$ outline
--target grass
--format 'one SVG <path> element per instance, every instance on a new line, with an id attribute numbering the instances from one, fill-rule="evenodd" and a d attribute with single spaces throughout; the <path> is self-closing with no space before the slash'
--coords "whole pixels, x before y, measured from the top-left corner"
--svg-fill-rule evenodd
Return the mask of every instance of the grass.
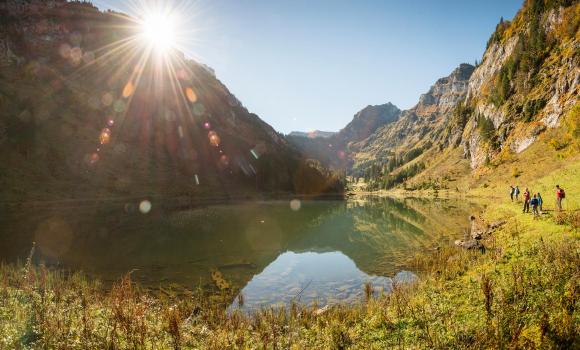
<path id="1" fill-rule="evenodd" d="M 580 176 L 580 163 L 573 155 L 563 159 L 549 152 L 541 155 L 539 147 L 533 146 L 522 154 L 518 166 L 541 156 L 546 162 L 542 168 L 525 166 L 518 178 L 519 185 L 544 194 L 546 214 L 538 218 L 521 213 L 521 203 L 511 203 L 507 194 L 513 161 L 497 165 L 495 170 L 469 179 L 457 179 L 463 184 L 471 183 L 470 195 L 486 199 L 488 204 L 482 216 L 487 223 L 504 219 L 507 223 L 483 239 L 485 254 L 449 247 L 417 256 L 413 263 L 421 278 L 413 284 L 398 284 L 388 295 L 375 295 L 366 287 L 366 302 L 356 305 L 342 305 L 321 309 L 317 306 L 292 305 L 287 309 L 267 309 L 248 315 L 236 312 L 227 315 L 224 305 L 230 301 L 226 295 L 209 297 L 200 290 L 177 295 L 155 296 L 141 290 L 127 275 L 106 292 L 99 284 L 78 273 L 70 274 L 27 263 L 23 264 L 0 265 L 0 349 L 312 349 L 382 349 L 386 348 L 415 349 L 531 348 L 564 349 L 580 348 Z M 553 212 L 552 189 L 557 182 L 567 190 L 564 213 Z"/>

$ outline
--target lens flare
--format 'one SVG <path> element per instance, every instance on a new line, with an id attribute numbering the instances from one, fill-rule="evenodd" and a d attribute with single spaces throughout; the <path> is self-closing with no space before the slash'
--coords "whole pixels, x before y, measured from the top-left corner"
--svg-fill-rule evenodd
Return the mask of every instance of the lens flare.
<path id="1" fill-rule="evenodd" d="M 291 210 L 296 211 L 300 210 L 301 206 L 301 201 L 298 199 L 294 199 L 290 201 L 290 206 Z"/>
<path id="2" fill-rule="evenodd" d="M 185 89 L 185 94 L 187 98 L 190 102 L 195 103 L 197 100 L 197 96 L 195 93 L 192 88 L 189 87 Z"/>
<path id="3" fill-rule="evenodd" d="M 140 202 L 139 207 L 139 211 L 143 214 L 147 214 L 151 210 L 152 206 L 151 202 L 148 200 L 144 200 Z"/>
<path id="4" fill-rule="evenodd" d="M 100 143 L 103 145 L 108 144 L 110 140 L 110 133 L 108 133 L 102 132 L 99 137 Z"/>
<path id="5" fill-rule="evenodd" d="M 130 97 L 133 93 L 135 89 L 134 85 L 130 80 L 125 86 L 122 93 L 123 97 L 126 98 Z"/>
<path id="6" fill-rule="evenodd" d="M 210 131 L 208 134 L 209 141 L 212 146 L 217 147 L 219 146 L 221 140 L 217 133 L 214 131 Z"/>

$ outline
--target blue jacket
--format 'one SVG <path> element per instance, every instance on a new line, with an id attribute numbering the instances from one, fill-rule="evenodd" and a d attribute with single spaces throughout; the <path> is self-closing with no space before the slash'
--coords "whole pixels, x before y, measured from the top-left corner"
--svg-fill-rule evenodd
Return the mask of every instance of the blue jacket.
<path id="1" fill-rule="evenodd" d="M 534 206 L 538 205 L 539 203 L 538 204 L 538 199 L 536 198 L 532 198 L 530 202 L 531 205 Z"/>

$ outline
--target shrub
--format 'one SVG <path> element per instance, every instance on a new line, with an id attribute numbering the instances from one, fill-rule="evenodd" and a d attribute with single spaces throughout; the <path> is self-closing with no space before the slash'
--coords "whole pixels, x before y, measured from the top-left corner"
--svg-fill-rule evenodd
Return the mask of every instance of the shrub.
<path id="1" fill-rule="evenodd" d="M 565 125 L 568 129 L 568 133 L 571 135 L 574 140 L 580 141 L 580 103 L 576 103 L 570 111 L 567 116 L 565 120 Z"/>
<path id="2" fill-rule="evenodd" d="M 557 212 L 554 218 L 555 223 L 559 225 L 570 225 L 572 229 L 577 231 L 580 230 L 580 211 L 576 210 L 577 211 L 563 212 Z"/>
<path id="3" fill-rule="evenodd" d="M 523 107 L 523 119 L 528 122 L 532 121 L 538 112 L 542 110 L 545 106 L 547 102 L 545 99 L 539 98 L 541 99 L 530 100 L 526 101 Z"/>
<path id="4" fill-rule="evenodd" d="M 477 119 L 477 126 L 479 133 L 484 141 L 493 147 L 497 146 L 496 142 L 497 137 L 495 128 L 493 122 L 489 119 L 484 116 L 480 115 Z"/>
<path id="5" fill-rule="evenodd" d="M 551 147 L 556 151 L 562 150 L 568 146 L 568 144 L 567 140 L 560 138 L 554 138 L 549 141 L 550 148 Z"/>

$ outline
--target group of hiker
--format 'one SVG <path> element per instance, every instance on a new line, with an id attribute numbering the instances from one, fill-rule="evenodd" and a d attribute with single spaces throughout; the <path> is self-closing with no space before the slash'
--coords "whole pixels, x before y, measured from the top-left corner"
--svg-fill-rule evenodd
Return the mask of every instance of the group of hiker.
<path id="1" fill-rule="evenodd" d="M 543 198 L 539 192 L 532 195 L 528 188 L 525 188 L 523 195 L 523 213 L 530 213 L 530 205 L 532 208 L 532 212 L 534 216 L 538 216 L 543 214 Z M 562 208 L 562 201 L 565 197 L 565 190 L 558 185 L 556 185 L 556 209 L 561 212 Z M 510 186 L 510 197 L 513 203 L 514 200 L 519 201 L 520 190 L 517 184 L 516 186 Z"/>

